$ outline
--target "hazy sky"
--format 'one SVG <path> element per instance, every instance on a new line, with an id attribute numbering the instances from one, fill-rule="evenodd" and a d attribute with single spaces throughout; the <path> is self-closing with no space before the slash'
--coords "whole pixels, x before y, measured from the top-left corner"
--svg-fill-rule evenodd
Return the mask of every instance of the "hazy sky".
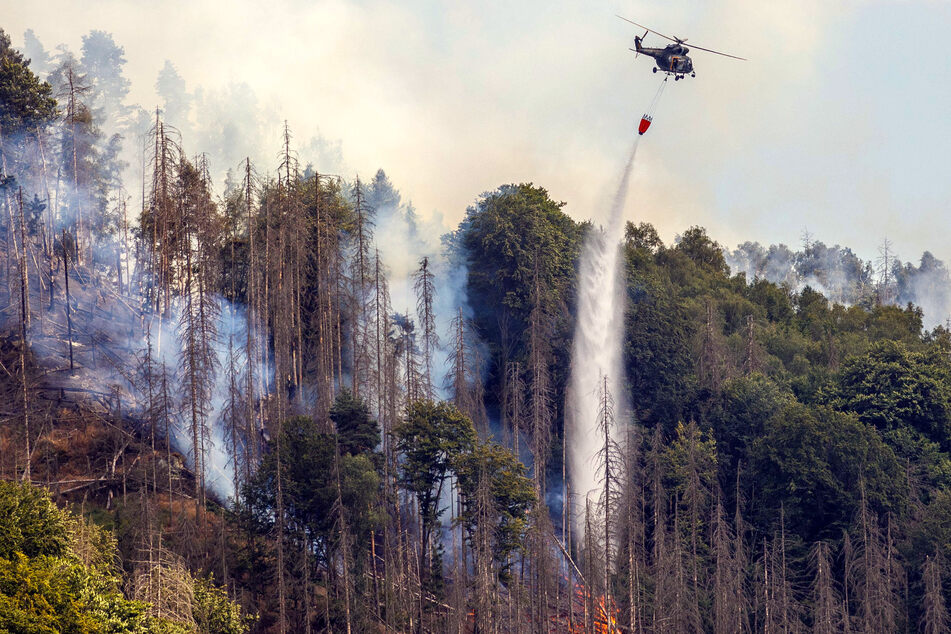
<path id="1" fill-rule="evenodd" d="M 175 2 L 0 0 L 4 27 L 18 47 L 30 27 L 49 51 L 64 42 L 78 54 L 82 35 L 95 28 L 110 32 L 125 50 L 133 100 L 150 108 L 156 104 L 155 78 L 167 59 L 176 66 L 191 90 L 253 100 L 266 135 L 259 156 L 274 157 L 279 149 L 278 129 L 284 118 L 301 141 L 318 133 L 341 142 L 348 175 L 370 176 L 380 166 L 424 216 L 438 211 L 454 224 L 480 193 L 504 183 L 530 181 L 548 188 L 574 218 L 603 218 L 639 119 L 658 87 L 660 76 L 651 73 L 652 60 L 628 52 L 637 29 L 613 16 L 616 12 L 666 33 L 750 59 L 742 63 L 695 51 L 696 78 L 670 84 L 639 150 L 627 217 L 654 222 L 666 240 L 694 223 L 706 226 L 714 237 L 731 246 L 746 239 L 798 245 L 804 228 L 824 242 L 847 244 L 868 260 L 886 235 L 902 258 L 915 261 L 925 248 L 949 261 L 951 249 L 944 235 L 951 203 L 951 61 L 946 44 L 951 28 L 951 3 L 934 1 L 725 0 L 574 2 L 545 1 L 456 3 L 419 1 Z"/>

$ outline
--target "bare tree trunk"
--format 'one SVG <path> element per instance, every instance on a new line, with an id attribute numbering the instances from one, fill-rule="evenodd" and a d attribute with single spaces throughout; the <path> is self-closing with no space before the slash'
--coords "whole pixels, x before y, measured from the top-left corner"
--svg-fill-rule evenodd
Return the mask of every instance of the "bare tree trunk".
<path id="1" fill-rule="evenodd" d="M 422 346 L 423 366 L 423 396 L 428 399 L 434 399 L 433 374 L 433 356 L 439 343 L 435 327 L 435 316 L 433 307 L 435 292 L 435 287 L 432 274 L 429 269 L 429 259 L 425 256 L 420 262 L 420 267 L 414 274 L 414 287 L 417 297 L 417 314 L 422 328 L 423 340 Z"/>
<path id="2" fill-rule="evenodd" d="M 937 553 L 933 556 L 926 557 L 924 564 L 923 577 L 925 589 L 923 600 L 923 607 L 920 627 L 923 634 L 945 634 L 951 631 L 942 582 L 942 572 Z"/>
<path id="3" fill-rule="evenodd" d="M 62 234 L 61 244 L 63 250 L 62 255 L 64 270 L 65 302 L 65 308 L 67 327 L 67 335 L 70 371 L 73 371 L 74 367 L 72 325 L 71 302 L 69 280 L 69 261 L 70 257 L 68 245 L 72 243 L 67 241 L 67 234 L 65 229 Z"/>
<path id="4" fill-rule="evenodd" d="M 286 589 L 284 551 L 284 512 L 283 501 L 281 449 L 283 442 L 282 432 L 283 428 L 283 420 L 278 414 L 275 449 L 276 475 L 275 503 L 278 582 L 278 594 L 279 608 L 278 631 L 282 634 L 287 632 Z"/>
<path id="5" fill-rule="evenodd" d="M 27 264 L 23 213 L 22 189 L 18 189 L 18 203 L 20 215 L 20 241 L 18 256 L 21 282 L 20 287 L 20 307 L 21 313 L 20 328 L 21 332 L 20 351 L 20 362 L 21 386 L 23 398 L 24 442 L 25 450 L 25 463 L 23 475 L 23 481 L 30 482 L 32 478 L 32 461 L 29 389 L 26 365 L 27 345 L 27 335 L 30 319 L 28 277 L 26 268 Z M 14 238 L 14 245 L 16 248 L 16 242 Z"/>
<path id="6" fill-rule="evenodd" d="M 334 463 L 336 494 L 335 508 L 338 522 L 341 555 L 343 560 L 342 564 L 344 592 L 345 621 L 347 634 L 351 634 L 352 630 L 351 599 L 351 590 L 350 569 L 351 565 L 350 546 L 350 535 L 346 515 L 346 509 L 343 504 L 342 497 L 342 490 L 340 470 L 340 458 L 339 445 L 335 445 Z"/>

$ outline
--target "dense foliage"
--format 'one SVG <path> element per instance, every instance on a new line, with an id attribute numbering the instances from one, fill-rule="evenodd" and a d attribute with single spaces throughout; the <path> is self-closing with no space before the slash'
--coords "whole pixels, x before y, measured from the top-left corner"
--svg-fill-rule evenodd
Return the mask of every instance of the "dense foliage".
<path id="1" fill-rule="evenodd" d="M 249 621 L 223 591 L 205 580 L 194 579 L 194 600 L 191 618 L 181 621 L 157 616 L 149 604 L 126 599 L 121 591 L 120 571 L 116 567 L 116 544 L 101 528 L 56 507 L 47 492 L 28 485 L 0 481 L 0 608 L 0 631 L 23 633 L 175 633 L 240 634 L 248 631 Z"/>

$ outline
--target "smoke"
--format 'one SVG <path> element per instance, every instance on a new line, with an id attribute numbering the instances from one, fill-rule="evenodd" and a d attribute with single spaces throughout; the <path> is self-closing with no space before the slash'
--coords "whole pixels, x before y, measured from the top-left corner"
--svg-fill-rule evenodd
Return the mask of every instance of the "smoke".
<path id="1" fill-rule="evenodd" d="M 803 249 L 794 252 L 784 244 L 772 245 L 767 249 L 755 242 L 745 242 L 732 251 L 724 250 L 724 256 L 733 273 L 744 273 L 750 283 L 757 279 L 763 279 L 784 286 L 797 293 L 807 286 L 821 293 L 831 301 L 845 305 L 870 305 L 883 300 L 902 306 L 912 303 L 923 311 L 923 327 L 930 328 L 946 323 L 951 315 L 951 277 L 945 264 L 928 251 L 923 252 L 918 266 L 902 262 L 897 257 L 879 258 L 874 261 L 863 260 L 849 248 L 836 245 L 829 247 L 819 241 L 811 241 L 807 236 Z"/>
<path id="2" fill-rule="evenodd" d="M 22 51 L 26 58 L 31 61 L 30 66 L 31 70 L 39 76 L 44 76 L 51 70 L 50 63 L 50 56 L 37 37 L 32 29 L 27 29 L 24 34 L 24 47 Z"/>
<path id="3" fill-rule="evenodd" d="M 114 196 L 122 200 L 133 199 L 141 189 L 143 174 L 143 145 L 154 122 L 156 106 L 165 124 L 179 132 L 185 148 L 195 148 L 206 154 L 210 174 L 216 182 L 221 182 L 227 172 L 248 158 L 256 165 L 270 165 L 274 157 L 272 150 L 283 131 L 283 122 L 275 107 L 263 103 L 247 82 L 231 81 L 216 89 L 190 88 L 174 64 L 167 59 L 157 74 L 154 85 L 160 103 L 146 105 L 128 102 L 131 84 L 125 73 L 125 49 L 114 41 L 112 34 L 95 29 L 82 37 L 82 54 L 78 61 L 66 46 L 60 44 L 55 55 L 50 56 L 30 29 L 25 35 L 25 50 L 37 59 L 30 67 L 38 74 L 51 82 L 59 97 L 63 95 L 65 83 L 61 72 L 64 62 L 70 62 L 82 77 L 84 90 L 78 99 L 93 112 L 98 127 L 109 132 L 96 140 L 97 148 L 104 151 L 114 134 L 119 134 L 121 149 L 117 156 L 121 181 Z M 321 173 L 342 174 L 346 169 L 341 142 L 327 139 L 318 133 L 299 144 Z"/>
<path id="4" fill-rule="evenodd" d="M 601 393 L 605 385 L 615 404 L 616 420 L 620 420 L 627 408 L 623 401 L 624 383 L 622 358 L 624 303 L 625 296 L 619 245 L 623 223 L 623 211 L 637 147 L 637 137 L 623 171 L 612 205 L 607 227 L 591 229 L 585 241 L 579 268 L 577 320 L 573 344 L 571 372 L 568 389 L 568 416 L 569 434 L 565 441 L 569 444 L 572 521 L 576 534 L 583 534 L 583 511 L 586 499 L 599 488 L 598 454 L 604 448 L 603 437 L 598 428 L 599 412 L 601 408 Z M 619 435 L 615 425 L 611 434 L 617 442 Z"/>
<path id="5" fill-rule="evenodd" d="M 208 406 L 201 416 L 202 460 L 206 487 L 221 501 L 234 499 L 234 479 L 237 458 L 230 449 L 229 434 L 230 417 L 229 406 L 232 396 L 231 381 L 242 388 L 246 383 L 246 374 L 256 361 L 248 359 L 244 345 L 247 339 L 247 317 L 245 307 L 230 302 L 217 294 L 211 301 L 218 306 L 213 330 L 216 334 L 209 343 L 212 349 L 214 373 Z M 146 315 L 149 322 L 147 329 L 139 320 L 129 324 L 128 357 L 142 361 L 150 343 L 153 357 L 153 377 L 164 368 L 173 379 L 177 389 L 172 394 L 171 410 L 174 414 L 169 427 L 172 444 L 185 458 L 188 465 L 194 469 L 196 463 L 191 428 L 184 411 L 187 384 L 178 371 L 182 357 L 184 299 L 178 297 L 167 317 L 152 314 Z M 147 385 L 140 379 L 133 383 L 125 382 L 134 406 L 133 413 L 138 419 L 145 420 L 148 415 Z M 243 443 L 252 439 L 234 440 L 240 455 Z M 137 368 L 128 368 L 124 376 L 134 376 Z M 263 339 L 254 344 L 257 349 L 266 344 Z M 265 375 L 272 376 L 272 368 L 266 368 Z M 237 398 L 248 398 L 252 395 L 241 393 Z M 229 372 L 229 366 L 236 369 L 233 377 Z M 116 376 L 102 378 L 115 381 Z"/>
<path id="6" fill-rule="evenodd" d="M 146 168 L 143 146 L 156 117 L 154 109 L 129 102 L 131 84 L 125 76 L 125 51 L 108 32 L 92 30 L 83 40 L 79 59 L 63 45 L 51 56 L 31 31 L 26 36 L 27 47 L 36 58 L 35 68 L 53 83 L 62 109 L 68 95 L 70 68 L 77 87 L 76 100 L 86 112 L 77 125 L 54 125 L 45 148 L 49 174 L 40 174 L 40 149 L 29 134 L 20 141 L 8 134 L 4 140 L 9 160 L 26 192 L 47 193 L 37 204 L 49 206 L 52 235 L 81 221 L 106 238 L 85 246 L 94 258 L 70 272 L 73 310 L 75 369 L 66 374 L 65 309 L 61 295 L 43 314 L 43 331 L 36 330 L 34 342 L 40 362 L 59 374 L 63 385 L 116 392 L 124 414 L 140 425 L 150 415 L 140 367 L 150 338 L 156 363 L 165 368 L 177 390 L 184 389 L 179 374 L 181 305 L 174 303 L 165 319 L 139 310 L 148 302 L 130 287 L 129 279 L 143 274 L 136 267 L 134 243 L 126 239 L 122 227 L 135 225 Z M 371 204 L 376 210 L 376 244 L 390 284 L 393 310 L 409 314 L 419 324 L 412 276 L 426 257 L 436 284 L 434 307 L 436 329 L 442 343 L 434 352 L 433 383 L 441 399 L 450 395 L 443 373 L 448 369 L 453 318 L 471 316 L 466 297 L 467 267 L 439 213 L 421 221 L 411 203 L 405 203 L 381 170 L 371 187 Z M 155 80 L 162 120 L 179 134 L 181 146 L 203 150 L 214 181 L 249 156 L 256 165 L 272 165 L 282 130 L 274 108 L 261 102 L 248 84 L 234 81 L 216 90 L 189 87 L 171 62 L 166 62 Z M 179 391 L 171 395 L 170 441 L 192 467 L 201 462 L 208 488 L 222 501 L 233 496 L 234 454 L 227 428 L 231 378 L 225 369 L 233 365 L 245 372 L 250 364 L 242 348 L 228 343 L 245 340 L 243 309 L 215 296 L 219 309 L 212 346 L 215 366 L 208 406 L 202 417 L 205 437 L 200 462 L 194 458 L 190 422 L 181 411 L 185 395 Z M 295 144 L 306 158 L 305 175 L 315 168 L 324 174 L 341 174 L 346 168 L 341 143 L 316 135 Z M 65 157 L 74 143 L 84 161 L 76 167 L 78 178 L 71 178 Z M 49 300 L 38 286 L 31 288 L 34 313 Z M 124 295 L 117 294 L 117 267 L 123 270 Z M 477 337 L 469 330 L 466 338 L 479 357 Z M 63 174 L 56 174 L 57 158 L 62 160 Z"/>
<path id="7" fill-rule="evenodd" d="M 428 257 L 430 270 L 434 277 L 436 290 L 433 305 L 435 326 L 440 343 L 435 349 L 433 359 L 433 384 L 438 398 L 449 398 L 449 380 L 442 380 L 449 369 L 452 322 L 461 310 L 465 319 L 471 317 L 466 291 L 468 271 L 465 257 L 455 251 L 450 230 L 444 223 L 442 216 L 435 214 L 425 221 L 419 218 L 411 202 L 403 203 L 401 194 L 392 184 L 384 171 L 380 168 L 367 187 L 367 203 L 375 212 L 374 242 L 386 271 L 393 311 L 404 315 L 416 317 L 415 324 L 420 325 L 413 276 L 419 268 L 423 259 Z M 472 332 L 466 341 L 478 351 L 482 347 Z"/>
<path id="8" fill-rule="evenodd" d="M 945 264 L 929 252 L 925 250 L 917 268 L 909 263 L 896 265 L 894 270 L 897 288 L 896 301 L 900 306 L 910 302 L 922 308 L 924 327 L 931 328 L 940 325 L 947 325 L 951 315 L 951 277 Z"/>
<path id="9" fill-rule="evenodd" d="M 232 81 L 213 89 L 198 87 L 191 90 L 172 61 L 166 60 L 156 79 L 155 87 L 161 101 L 160 108 L 164 121 L 179 131 L 185 143 L 205 154 L 212 179 L 219 183 L 229 171 L 249 157 L 253 165 L 270 165 L 274 163 L 273 149 L 284 130 L 284 122 L 275 106 L 263 102 L 248 83 L 241 81 Z M 307 165 L 323 174 L 342 175 L 347 169 L 340 140 L 328 140 L 319 133 L 294 143 L 311 162 Z"/>

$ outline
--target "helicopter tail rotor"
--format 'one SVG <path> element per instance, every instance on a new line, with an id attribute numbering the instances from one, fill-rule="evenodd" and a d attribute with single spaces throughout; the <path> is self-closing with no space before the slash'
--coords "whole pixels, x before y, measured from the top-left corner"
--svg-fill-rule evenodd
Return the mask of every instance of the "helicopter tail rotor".
<path id="1" fill-rule="evenodd" d="M 644 36 L 635 36 L 634 41 L 635 45 L 635 49 L 631 49 L 635 51 L 635 60 L 642 49 L 641 43 L 647 35 L 649 31 L 645 31 Z"/>

